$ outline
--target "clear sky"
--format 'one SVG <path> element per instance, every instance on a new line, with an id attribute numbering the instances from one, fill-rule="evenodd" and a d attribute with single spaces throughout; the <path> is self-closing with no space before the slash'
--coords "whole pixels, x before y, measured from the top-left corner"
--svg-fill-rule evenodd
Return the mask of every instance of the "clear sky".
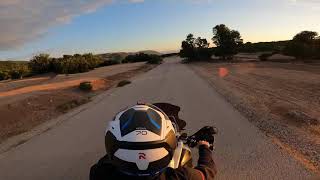
<path id="1" fill-rule="evenodd" d="M 90 52 L 97 53 L 124 51 L 150 50 L 165 51 L 178 50 L 182 41 L 188 33 L 207 38 L 211 43 L 212 27 L 222 23 L 240 32 L 245 42 L 253 42 L 291 39 L 297 33 L 303 30 L 311 30 L 320 32 L 320 0 L 1 0 L 0 5 L 0 59 L 27 59 L 38 53 L 48 53 L 55 57 L 64 54 L 69 54 Z"/>

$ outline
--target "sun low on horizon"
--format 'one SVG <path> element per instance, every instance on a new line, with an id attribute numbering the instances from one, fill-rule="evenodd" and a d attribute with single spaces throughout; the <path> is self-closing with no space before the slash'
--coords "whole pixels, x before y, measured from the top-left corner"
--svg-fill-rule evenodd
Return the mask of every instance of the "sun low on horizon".
<path id="1" fill-rule="evenodd" d="M 212 46 L 212 28 L 218 24 L 225 24 L 229 27 L 239 31 L 244 42 L 258 42 L 288 40 L 300 31 L 307 30 L 320 32 L 320 1 L 308 0 L 267 0 L 263 1 L 253 0 L 234 1 L 230 0 L 130 0 L 47 0 L 40 1 L 28 0 L 1 0 L 0 5 L 0 60 L 27 60 L 38 53 L 47 53 L 53 56 L 60 56 L 64 54 L 86 53 L 131 52 L 143 50 L 154 50 L 160 52 L 172 52 L 180 50 L 181 42 L 189 33 L 206 38 Z"/>

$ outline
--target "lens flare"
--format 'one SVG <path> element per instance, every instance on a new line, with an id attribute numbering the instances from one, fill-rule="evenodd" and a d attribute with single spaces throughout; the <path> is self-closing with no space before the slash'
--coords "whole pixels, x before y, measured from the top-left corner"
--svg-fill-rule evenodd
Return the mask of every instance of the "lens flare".
<path id="1" fill-rule="evenodd" d="M 219 68 L 219 76 L 222 78 L 228 75 L 229 73 L 228 69 L 224 68 Z"/>

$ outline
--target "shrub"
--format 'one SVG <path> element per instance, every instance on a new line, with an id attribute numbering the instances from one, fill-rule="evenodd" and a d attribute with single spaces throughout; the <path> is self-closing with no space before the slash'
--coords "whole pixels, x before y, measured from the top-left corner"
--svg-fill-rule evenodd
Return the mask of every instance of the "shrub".
<path id="1" fill-rule="evenodd" d="M 127 63 L 142 62 L 146 62 L 152 64 L 160 64 L 162 61 L 162 57 L 157 55 L 151 54 L 151 55 L 143 53 L 139 53 L 134 55 L 128 55 L 123 61 L 122 59 L 122 63 Z"/>
<path id="2" fill-rule="evenodd" d="M 48 73 L 46 72 L 51 72 L 52 70 L 51 60 L 48 54 L 41 54 L 37 56 L 34 56 L 32 60 L 29 62 L 29 66 L 33 73 L 37 74 Z"/>
<path id="3" fill-rule="evenodd" d="M 9 73 L 6 71 L 0 71 L 0 82 L 2 80 L 6 80 L 10 78 Z"/>
<path id="4" fill-rule="evenodd" d="M 9 72 L 11 79 L 21 79 L 23 75 L 22 71 L 17 70 L 13 69 L 15 70 L 12 70 Z"/>
<path id="5" fill-rule="evenodd" d="M 149 55 L 149 58 L 147 62 L 149 64 L 161 64 L 163 60 L 161 56 L 155 55 Z"/>
<path id="6" fill-rule="evenodd" d="M 269 57 L 270 57 L 275 53 L 264 53 L 260 55 L 259 54 L 259 59 L 262 61 L 267 61 Z"/>
<path id="7" fill-rule="evenodd" d="M 92 53 L 88 53 L 81 56 L 85 59 L 84 60 L 88 63 L 88 68 L 91 70 L 99 66 L 103 63 L 102 58 L 100 56 L 94 55 Z"/>
<path id="8" fill-rule="evenodd" d="M 86 72 L 95 68 L 99 66 L 102 62 L 102 58 L 99 56 L 94 55 L 90 53 L 87 54 L 82 54 L 84 55 L 76 54 L 72 56 L 73 55 L 65 55 L 64 54 L 62 58 L 49 58 L 49 55 L 43 54 L 36 56 L 30 61 L 29 65 L 33 72 L 38 74 L 41 73 L 51 72 L 67 74 L 79 73 Z"/>
<path id="9" fill-rule="evenodd" d="M 105 61 L 100 65 L 103 66 L 108 66 L 118 64 L 122 63 L 121 62 L 117 60 L 112 59 L 110 60 Z"/>
<path id="10" fill-rule="evenodd" d="M 92 86 L 91 82 L 81 82 L 79 86 L 79 89 L 83 91 L 91 91 L 93 87 Z"/>
<path id="11" fill-rule="evenodd" d="M 143 53 L 137 53 L 139 54 L 129 55 L 124 59 L 125 64 L 126 63 L 127 63 L 130 62 L 128 63 L 141 62 L 145 62 L 149 60 L 150 59 L 150 55 Z"/>
<path id="12" fill-rule="evenodd" d="M 72 57 L 67 56 L 69 57 L 63 58 L 55 59 L 52 61 L 53 71 L 57 73 L 68 74 L 81 73 L 86 72 L 93 68 L 91 64 L 83 57 L 71 56 Z"/>
<path id="13" fill-rule="evenodd" d="M 119 82 L 117 86 L 118 87 L 122 87 L 126 85 L 131 84 L 131 81 L 127 80 L 123 80 Z"/>

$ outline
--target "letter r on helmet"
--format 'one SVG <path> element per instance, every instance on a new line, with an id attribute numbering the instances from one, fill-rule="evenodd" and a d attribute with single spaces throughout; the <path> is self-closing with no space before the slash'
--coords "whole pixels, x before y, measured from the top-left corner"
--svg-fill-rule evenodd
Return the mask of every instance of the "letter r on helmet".
<path id="1" fill-rule="evenodd" d="M 144 153 L 138 153 L 139 155 L 139 160 L 144 159 L 146 159 L 146 154 Z"/>

